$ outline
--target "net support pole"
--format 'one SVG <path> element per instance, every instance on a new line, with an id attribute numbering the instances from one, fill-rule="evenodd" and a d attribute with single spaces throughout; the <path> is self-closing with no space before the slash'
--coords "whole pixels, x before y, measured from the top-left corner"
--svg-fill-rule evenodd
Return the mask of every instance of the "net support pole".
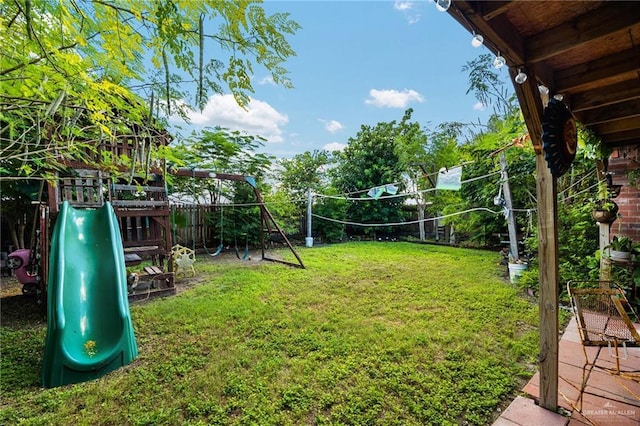
<path id="1" fill-rule="evenodd" d="M 504 151 L 500 155 L 499 159 L 503 183 L 503 190 L 505 202 L 505 206 L 508 214 L 507 219 L 509 236 L 510 246 L 510 253 L 514 261 L 519 261 L 519 253 L 517 239 L 516 223 L 512 206 L 512 200 L 509 182 L 507 162 Z"/>
<path id="2" fill-rule="evenodd" d="M 312 195 L 311 188 L 308 188 L 307 213 L 307 237 L 310 238 L 312 237 Z"/>

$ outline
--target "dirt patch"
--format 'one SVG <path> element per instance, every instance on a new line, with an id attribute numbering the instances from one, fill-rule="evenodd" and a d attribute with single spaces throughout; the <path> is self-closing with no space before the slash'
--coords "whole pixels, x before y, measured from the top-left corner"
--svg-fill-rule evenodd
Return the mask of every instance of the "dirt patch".
<path id="1" fill-rule="evenodd" d="M 12 296 L 22 295 L 22 286 L 18 280 L 13 276 L 2 276 L 0 279 L 0 297 L 4 298 Z"/>
<path id="2" fill-rule="evenodd" d="M 262 261 L 261 255 L 260 251 L 254 251 L 250 252 L 246 260 L 239 260 L 233 251 L 225 251 L 215 256 L 210 256 L 206 254 L 198 254 L 196 261 L 194 265 L 196 272 L 195 277 L 190 270 L 185 271 L 179 270 L 175 280 L 176 290 L 178 294 L 196 286 L 210 282 L 211 278 L 210 274 L 202 271 L 207 269 L 207 266 L 214 266 L 217 264 L 235 264 L 238 268 L 257 267 Z"/>

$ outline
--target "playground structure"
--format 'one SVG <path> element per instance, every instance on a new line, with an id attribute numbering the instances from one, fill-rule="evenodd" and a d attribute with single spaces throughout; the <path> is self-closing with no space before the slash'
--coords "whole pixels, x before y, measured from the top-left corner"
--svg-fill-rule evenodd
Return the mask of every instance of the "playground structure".
<path id="1" fill-rule="evenodd" d="M 31 239 L 23 242 L 23 250 L 13 251 L 7 256 L 7 266 L 16 271 L 16 276 L 23 285 L 23 294 L 34 295 L 43 307 L 47 306 L 46 298 L 49 281 L 49 252 L 51 245 L 51 232 L 65 202 L 72 208 L 96 210 L 108 203 L 112 205 L 120 233 L 122 249 L 127 266 L 133 266 L 150 259 L 154 272 L 143 277 L 153 282 L 157 295 L 175 294 L 174 280 L 171 262 L 167 262 L 172 244 L 169 222 L 169 205 L 164 178 L 165 162 L 152 159 L 154 153 L 170 143 L 171 137 L 151 124 L 151 117 L 147 125 L 120 121 L 109 128 L 111 133 L 87 131 L 87 136 L 82 153 L 76 153 L 74 159 L 59 157 L 58 168 L 46 170 L 46 180 L 40 181 L 39 193 L 30 192 L 31 206 L 24 204 L 19 214 L 27 220 L 26 227 L 32 227 Z M 90 251 L 79 253 L 73 253 L 70 262 L 99 255 Z"/>
<path id="2" fill-rule="evenodd" d="M 252 189 L 255 197 L 256 203 L 260 210 L 260 247 L 262 260 L 280 263 L 287 265 L 304 269 L 304 263 L 289 240 L 286 235 L 279 226 L 265 204 L 254 177 L 239 174 L 217 173 L 211 171 L 187 169 L 177 169 L 173 173 L 178 176 L 202 179 L 216 179 L 222 181 L 228 181 L 243 182 L 249 185 Z M 283 243 L 294 256 L 297 262 L 291 262 L 284 260 L 270 257 L 267 255 L 266 248 L 267 239 L 272 240 L 277 240 Z M 237 257 L 243 260 L 247 258 L 248 246 L 245 247 L 245 251 L 241 256 L 235 246 Z M 213 257 L 219 254 L 222 249 L 223 244 L 222 240 L 216 251 L 207 254 Z"/>
<path id="3" fill-rule="evenodd" d="M 166 172 L 164 162 L 150 162 L 151 145 L 160 146 L 169 143 L 169 136 L 159 133 L 145 142 L 137 138 L 117 138 L 113 141 L 100 145 L 91 159 L 96 160 L 106 152 L 114 158 L 125 157 L 131 158 L 135 166 L 113 173 L 95 166 L 93 162 L 68 162 L 65 171 L 55 172 L 55 183 L 46 185 L 45 200 L 39 200 L 37 206 L 37 236 L 30 249 L 20 249 L 9 254 L 7 265 L 16 271 L 16 275 L 23 285 L 23 293 L 36 296 L 45 307 L 49 268 L 50 233 L 65 202 L 75 209 L 99 209 L 107 202 L 112 205 L 120 231 L 123 252 L 126 266 L 134 268 L 144 261 L 150 261 L 151 265 L 143 266 L 136 276 L 136 287 L 130 286 L 129 297 L 130 301 L 175 294 L 175 261 L 172 257 L 172 239 L 170 219 L 171 212 L 165 177 Z M 304 264 L 264 203 L 254 178 L 250 176 L 184 169 L 172 170 L 173 175 L 244 182 L 251 186 L 260 209 L 261 232 L 260 239 L 262 259 L 303 268 Z M 266 254 L 265 245 L 267 239 L 274 236 L 286 245 L 295 256 L 297 263 L 271 258 Z M 94 256 L 89 251 L 81 256 Z"/>
<path id="4" fill-rule="evenodd" d="M 51 229 L 56 222 L 64 202 L 77 209 L 98 209 L 108 203 L 112 205 L 120 233 L 122 249 L 126 266 L 136 266 L 144 260 L 150 260 L 152 265 L 145 268 L 145 274 L 141 274 L 141 280 L 150 282 L 155 296 L 175 294 L 174 276 L 171 262 L 167 261 L 172 247 L 169 218 L 170 209 L 163 174 L 164 162 L 151 162 L 151 150 L 167 144 L 170 139 L 165 133 L 159 132 L 151 136 L 117 136 L 100 144 L 95 151 L 86 153 L 86 162 L 64 162 L 65 169 L 54 172 L 54 182 L 46 184 L 43 199 L 37 201 L 37 237 L 30 250 L 22 250 L 19 263 L 15 260 L 16 252 L 9 254 L 7 262 L 10 267 L 19 265 L 26 271 L 20 276 L 18 268 L 16 274 L 23 286 L 23 293 L 35 295 L 45 307 L 49 276 L 49 251 L 51 243 Z M 100 166 L 99 159 L 106 156 L 113 158 L 130 158 L 133 166 L 121 167 L 110 171 Z M 75 254 L 73 259 L 90 258 L 100 254 L 89 251 Z M 133 300 L 143 297 L 133 292 L 128 297 Z M 144 297 L 149 297 L 150 292 L 145 292 Z"/>
<path id="5" fill-rule="evenodd" d="M 34 210 L 23 215 L 34 217 L 34 235 L 29 248 L 15 250 L 9 254 L 6 262 L 23 286 L 23 294 L 34 296 L 46 310 L 48 323 L 42 374 L 42 386 L 52 387 L 94 379 L 132 362 L 139 355 L 129 311 L 129 301 L 176 294 L 176 269 L 194 274 L 195 251 L 172 244 L 170 209 L 166 180 L 167 172 L 164 162 L 151 162 L 151 151 L 169 142 L 169 136 L 160 132 L 143 138 L 135 134 L 114 137 L 99 145 L 96 151 L 88 152 L 86 162 L 63 162 L 63 168 L 52 173 L 53 179 L 41 185 L 38 200 L 33 202 Z M 253 190 L 260 208 L 262 259 L 304 268 L 302 261 L 266 207 L 253 176 L 207 173 L 203 177 L 246 182 Z M 294 254 L 299 264 L 268 257 L 265 251 L 265 234 L 278 234 Z M 102 165 L 99 160 L 105 157 L 130 159 L 130 163 L 122 166 Z M 128 282 L 127 267 L 134 268 L 144 262 L 141 272 L 132 273 L 135 277 L 135 286 Z M 181 170 L 171 172 L 180 176 Z"/>

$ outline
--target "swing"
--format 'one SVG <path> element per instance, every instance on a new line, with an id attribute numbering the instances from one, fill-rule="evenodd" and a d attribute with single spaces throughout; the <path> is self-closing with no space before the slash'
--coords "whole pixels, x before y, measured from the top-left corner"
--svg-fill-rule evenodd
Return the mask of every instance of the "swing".
<path id="1" fill-rule="evenodd" d="M 203 238 L 203 246 L 205 250 L 209 256 L 214 257 L 218 255 L 222 252 L 224 246 L 223 241 L 224 232 L 224 227 L 223 208 L 221 203 L 220 205 L 220 243 L 215 252 L 211 253 L 210 254 L 208 250 L 205 242 L 206 238 Z"/>
<path id="2" fill-rule="evenodd" d="M 250 260 L 249 255 L 248 235 L 246 236 L 245 241 L 245 247 L 243 255 L 241 257 L 240 255 L 237 244 L 237 239 L 235 235 L 234 234 L 235 252 L 237 258 L 243 261 L 246 260 Z"/>
<path id="3" fill-rule="evenodd" d="M 218 255 L 223 251 L 224 247 L 224 220 L 223 205 L 219 201 L 220 211 L 220 243 L 215 252 L 209 253 L 205 243 L 206 238 L 203 238 L 203 246 L 205 250 L 209 256 L 214 257 Z M 249 254 L 248 235 L 246 236 L 245 241 L 245 247 L 244 252 L 241 256 L 237 244 L 237 239 L 235 227 L 235 221 L 234 223 L 234 250 L 237 257 L 241 260 L 250 260 Z M 221 194 L 221 189 L 219 189 L 219 194 Z M 221 196 L 219 195 L 218 199 L 220 200 Z"/>
<path id="4" fill-rule="evenodd" d="M 250 260 L 249 255 L 248 234 L 245 234 L 245 247 L 244 252 L 241 257 L 241 255 L 240 255 L 237 243 L 237 233 L 235 221 L 236 216 L 235 213 L 235 208 L 234 206 L 233 213 L 234 220 L 233 224 L 234 246 L 235 253 L 237 258 L 243 261 L 246 260 Z"/>
<path id="5" fill-rule="evenodd" d="M 203 246 L 207 254 L 212 257 L 218 256 L 223 250 L 224 246 L 224 241 L 223 243 L 224 235 L 224 225 L 223 206 L 221 202 L 221 182 L 218 188 L 218 202 L 220 209 L 220 243 L 216 249 L 213 253 L 209 253 L 209 251 L 206 245 L 206 237 L 203 227 Z"/>

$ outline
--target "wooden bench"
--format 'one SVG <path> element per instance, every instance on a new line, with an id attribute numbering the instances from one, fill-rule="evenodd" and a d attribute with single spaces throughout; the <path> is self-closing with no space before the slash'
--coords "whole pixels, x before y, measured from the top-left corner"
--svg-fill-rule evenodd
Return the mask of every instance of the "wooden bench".
<path id="1" fill-rule="evenodd" d="M 171 285 L 174 274 L 173 272 L 167 272 L 163 271 L 160 267 L 154 265 L 152 266 L 146 266 L 142 269 L 144 269 L 145 275 L 141 276 L 141 281 L 148 281 L 150 282 L 149 286 L 152 288 L 156 288 L 161 287 L 155 282 L 157 281 L 164 280 L 166 285 L 163 287 L 173 287 Z M 139 285 L 138 288 L 143 289 L 147 287 L 143 285 Z"/>

